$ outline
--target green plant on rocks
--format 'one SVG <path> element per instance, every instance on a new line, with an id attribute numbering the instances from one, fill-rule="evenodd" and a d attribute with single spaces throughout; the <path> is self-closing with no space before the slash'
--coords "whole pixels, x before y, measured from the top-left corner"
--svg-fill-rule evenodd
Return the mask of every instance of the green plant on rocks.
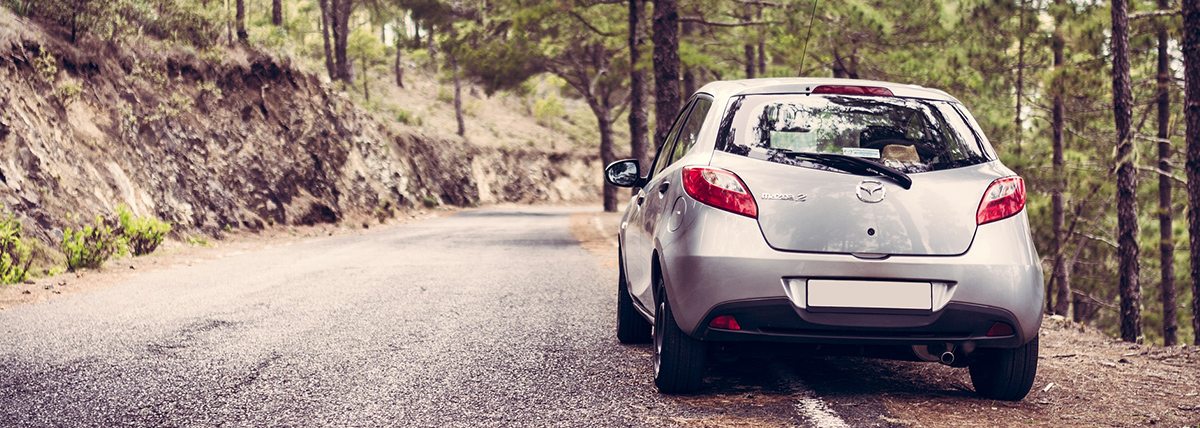
<path id="1" fill-rule="evenodd" d="M 133 215 L 129 208 L 120 204 L 117 209 L 119 228 L 117 232 L 126 242 L 133 255 L 139 256 L 151 253 L 160 245 L 172 228 L 170 224 L 151 217 L 138 217 Z"/>
<path id="2" fill-rule="evenodd" d="M 9 213 L 0 218 L 0 284 L 9 284 L 24 281 L 32 261 L 30 245 L 24 241 L 22 236 L 23 228 L 22 223 Z"/>
<path id="3" fill-rule="evenodd" d="M 94 225 L 86 225 L 79 231 L 68 228 L 64 231 L 62 248 L 67 260 L 67 269 L 72 272 L 82 268 L 99 268 L 107 259 L 124 252 L 125 243 L 123 238 L 114 232 L 108 222 L 102 216 L 97 216 Z"/>

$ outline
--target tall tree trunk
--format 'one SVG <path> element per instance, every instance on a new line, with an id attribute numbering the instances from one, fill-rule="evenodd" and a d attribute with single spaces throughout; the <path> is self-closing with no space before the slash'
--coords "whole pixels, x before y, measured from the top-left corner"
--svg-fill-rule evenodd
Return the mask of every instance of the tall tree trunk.
<path id="1" fill-rule="evenodd" d="M 756 29 L 757 45 L 757 54 L 758 76 L 766 77 L 766 66 L 765 41 L 764 34 L 767 32 L 760 28 Z M 762 23 L 763 20 L 763 7 L 759 6 L 757 9 L 757 20 Z"/>
<path id="2" fill-rule="evenodd" d="M 370 101 L 369 92 L 369 79 L 367 73 L 367 62 L 366 55 L 360 55 L 360 66 L 362 71 L 361 75 L 364 97 L 366 101 Z"/>
<path id="3" fill-rule="evenodd" d="M 753 44 L 747 43 L 743 45 L 744 57 L 744 65 L 745 75 L 747 79 L 752 79 L 756 77 L 756 70 L 757 72 L 756 61 L 755 48 Z"/>
<path id="4" fill-rule="evenodd" d="M 461 137 L 465 137 L 465 122 L 462 107 L 461 92 L 461 84 L 459 76 L 459 67 L 457 63 L 457 55 L 452 51 L 447 51 L 447 58 L 450 64 L 452 71 L 452 75 L 454 87 L 454 101 L 455 115 L 457 123 L 457 134 Z"/>
<path id="5" fill-rule="evenodd" d="M 1058 315 L 1069 316 L 1071 300 L 1071 290 L 1065 251 L 1065 214 L 1063 194 L 1067 184 L 1064 172 L 1064 107 L 1063 88 L 1060 80 L 1052 84 L 1050 90 L 1053 95 L 1052 120 L 1052 143 L 1053 147 L 1052 166 L 1054 185 L 1052 189 L 1052 228 L 1053 268 L 1051 280 L 1057 290 L 1053 312 Z M 1056 18 L 1055 28 L 1052 41 L 1053 65 L 1055 72 L 1061 70 L 1064 65 L 1064 43 L 1061 18 Z M 1064 0 L 1058 0 L 1059 4 Z"/>
<path id="6" fill-rule="evenodd" d="M 1186 126 L 1186 168 L 1188 200 L 1188 220 L 1190 256 L 1190 269 L 1192 285 L 1193 344 L 1200 344 L 1200 0 L 1182 0 L 1183 30 L 1182 52 L 1184 57 L 1185 92 L 1184 111 Z"/>
<path id="7" fill-rule="evenodd" d="M 435 69 L 437 62 L 437 48 L 434 33 L 435 25 L 431 23 L 427 23 L 427 33 L 426 38 L 427 48 L 427 52 L 430 58 L 431 63 L 435 65 Z"/>
<path id="8" fill-rule="evenodd" d="M 394 72 L 396 85 L 400 88 L 404 88 L 403 81 L 403 69 L 401 63 L 401 57 L 404 44 L 404 38 L 398 35 L 395 37 L 396 49 L 396 53 L 394 61 Z"/>
<path id="9" fill-rule="evenodd" d="M 330 27 L 332 11 L 330 0 L 317 0 L 321 15 L 320 29 L 321 29 L 323 44 L 326 70 L 331 80 L 336 80 L 336 69 L 334 65 L 332 51 L 330 36 Z"/>
<path id="10" fill-rule="evenodd" d="M 765 42 L 764 40 L 760 38 L 757 48 L 758 72 L 758 76 L 762 77 L 766 77 L 766 71 L 767 73 L 766 65 Z"/>
<path id="11" fill-rule="evenodd" d="M 1111 8 L 1112 24 L 1112 38 L 1114 121 L 1116 126 L 1117 146 L 1118 255 L 1121 328 L 1122 341 L 1138 342 L 1142 333 L 1141 329 L 1138 232 L 1136 191 L 1137 177 L 1133 162 L 1134 145 L 1130 135 L 1132 101 L 1130 77 L 1128 0 L 1113 0 Z"/>
<path id="12" fill-rule="evenodd" d="M 1172 149 L 1169 139 L 1170 109 L 1169 86 L 1171 82 L 1168 47 L 1169 40 L 1168 27 L 1160 19 L 1158 31 L 1157 97 L 1158 111 L 1158 165 L 1163 174 L 1159 174 L 1159 214 L 1160 232 L 1161 296 L 1163 307 L 1163 338 L 1165 347 L 1177 344 L 1177 334 L 1178 326 L 1176 310 L 1177 304 L 1177 295 L 1175 283 L 1172 194 L 1172 180 L 1164 174 L 1172 170 L 1170 162 Z M 1170 7 L 1168 0 L 1158 0 L 1158 8 L 1163 11 Z"/>
<path id="13" fill-rule="evenodd" d="M 248 34 L 245 25 L 245 7 L 244 0 L 236 0 L 236 14 L 235 18 L 236 22 L 236 30 L 238 39 L 244 43 L 248 41 Z"/>
<path id="14" fill-rule="evenodd" d="M 745 41 L 743 45 L 744 65 L 744 74 L 747 79 L 756 78 L 757 66 L 755 46 L 752 35 L 753 29 L 750 25 L 746 25 L 742 30 Z M 752 20 L 752 6 L 744 3 L 743 8 L 742 20 L 743 24 L 749 24 Z"/>
<path id="15" fill-rule="evenodd" d="M 631 156 L 639 161 L 640 171 L 648 171 L 650 167 L 650 153 L 648 149 L 647 136 L 648 132 L 647 113 L 645 109 L 646 83 L 646 70 L 637 66 L 641 60 L 641 47 L 644 43 L 643 34 L 645 5 L 643 0 L 629 0 L 629 39 L 630 61 L 632 65 L 630 73 L 630 112 L 628 119 L 630 128 L 631 148 Z"/>
<path id="16" fill-rule="evenodd" d="M 680 74 L 679 41 L 679 26 L 676 0 L 654 0 L 653 29 L 655 84 L 655 115 L 656 123 L 654 144 L 656 149 L 663 144 L 681 107 L 681 102 L 679 82 Z"/>
<path id="17" fill-rule="evenodd" d="M 681 80 L 682 88 L 682 96 L 687 97 L 694 93 L 698 88 L 696 73 L 696 67 L 681 64 L 682 74 Z M 695 24 L 689 22 L 685 22 L 681 24 L 681 40 L 692 40 L 692 37 L 695 33 Z"/>
<path id="18" fill-rule="evenodd" d="M 348 84 L 352 83 L 350 63 L 347 53 L 348 41 L 350 31 L 349 26 L 349 20 L 353 6 L 353 0 L 330 0 L 332 6 L 334 50 L 334 62 L 336 73 L 336 78 Z"/>
<path id="19" fill-rule="evenodd" d="M 283 26 L 283 15 L 282 0 L 272 0 L 272 26 L 279 27 Z"/>
<path id="20" fill-rule="evenodd" d="M 1023 0 L 1018 4 L 1019 10 L 1018 53 L 1016 89 L 1016 103 L 1015 126 L 1016 144 L 1014 153 L 1017 158 L 1021 158 L 1021 153 L 1023 140 L 1022 105 L 1024 93 L 1025 46 L 1028 35 L 1025 16 L 1027 12 L 1027 3 Z M 1062 37 L 1057 34 L 1056 28 L 1056 37 Z"/>
<path id="21" fill-rule="evenodd" d="M 602 113 L 598 111 L 596 112 L 600 134 L 600 148 L 602 164 L 607 165 L 615 161 L 616 157 L 614 151 L 612 120 L 607 112 Z M 613 212 L 617 211 L 617 188 L 605 182 L 603 190 L 603 208 L 605 212 Z"/>

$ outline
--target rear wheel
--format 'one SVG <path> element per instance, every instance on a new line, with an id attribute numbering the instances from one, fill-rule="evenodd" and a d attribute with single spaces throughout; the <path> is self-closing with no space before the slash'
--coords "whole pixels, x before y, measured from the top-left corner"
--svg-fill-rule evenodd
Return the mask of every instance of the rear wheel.
<path id="1" fill-rule="evenodd" d="M 706 368 L 706 354 L 705 343 L 689 336 L 682 332 L 676 323 L 665 293 L 659 293 L 662 297 L 659 301 L 656 311 L 653 335 L 654 343 L 653 361 L 654 365 L 655 383 L 659 391 L 666 394 L 692 393 L 701 387 Z"/>
<path id="2" fill-rule="evenodd" d="M 1031 390 L 1036 372 L 1038 356 L 1038 339 L 1036 335 L 1033 340 L 1019 347 L 1010 349 L 980 349 L 969 366 L 972 382 L 977 393 L 987 398 L 1008 401 L 1020 401 Z"/>
<path id="3" fill-rule="evenodd" d="M 642 317 L 635 307 L 628 290 L 627 280 L 622 265 L 619 275 L 617 295 L 617 337 L 620 343 L 627 344 L 638 344 L 649 343 L 652 338 L 652 325 Z"/>

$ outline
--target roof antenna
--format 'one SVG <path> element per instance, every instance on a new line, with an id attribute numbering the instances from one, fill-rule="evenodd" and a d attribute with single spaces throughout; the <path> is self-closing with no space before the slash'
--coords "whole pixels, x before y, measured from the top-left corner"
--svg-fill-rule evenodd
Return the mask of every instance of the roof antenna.
<path id="1" fill-rule="evenodd" d="M 815 11 L 818 1 L 819 0 L 814 0 L 813 3 L 812 13 L 810 18 L 810 22 L 809 26 L 801 59 L 800 69 L 798 71 L 798 77 L 803 77 L 803 67 L 806 57 L 807 46 L 810 38 L 813 22 L 815 18 Z"/>

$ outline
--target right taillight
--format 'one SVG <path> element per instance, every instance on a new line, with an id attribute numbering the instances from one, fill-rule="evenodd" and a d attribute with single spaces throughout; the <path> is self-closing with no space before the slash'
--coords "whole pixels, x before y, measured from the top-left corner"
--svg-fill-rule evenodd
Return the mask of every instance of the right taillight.
<path id="1" fill-rule="evenodd" d="M 977 225 L 981 225 L 1010 217 L 1018 213 L 1024 208 L 1026 201 L 1026 192 L 1023 178 L 1013 176 L 994 180 L 985 193 L 977 211 Z"/>
<path id="2" fill-rule="evenodd" d="M 701 202 L 717 208 L 757 219 L 757 205 L 744 183 L 733 173 L 724 169 L 696 166 L 684 167 L 682 172 L 684 187 L 688 195 Z"/>

